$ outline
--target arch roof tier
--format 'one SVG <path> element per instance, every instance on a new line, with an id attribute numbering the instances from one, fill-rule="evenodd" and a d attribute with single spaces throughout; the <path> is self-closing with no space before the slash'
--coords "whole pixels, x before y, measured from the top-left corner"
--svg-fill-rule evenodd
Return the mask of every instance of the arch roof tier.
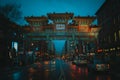
<path id="1" fill-rule="evenodd" d="M 72 19 L 74 14 L 72 13 L 48 13 L 47 15 L 49 19 L 53 20 L 56 19 Z"/>

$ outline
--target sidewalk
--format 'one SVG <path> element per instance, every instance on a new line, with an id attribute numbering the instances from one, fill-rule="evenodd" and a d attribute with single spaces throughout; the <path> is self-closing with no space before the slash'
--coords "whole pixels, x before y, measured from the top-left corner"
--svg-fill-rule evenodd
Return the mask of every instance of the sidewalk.
<path id="1" fill-rule="evenodd" d="M 32 66 L 34 67 L 35 64 L 29 64 L 31 65 L 18 66 L 11 66 L 10 68 L 10 66 L 2 68 L 0 71 L 0 75 L 7 75 L 17 72 L 21 71 Z"/>
<path id="2" fill-rule="evenodd" d="M 6 67 L 2 68 L 2 70 L 0 72 L 1 76 L 3 73 L 3 75 L 7 74 L 11 74 L 15 72 L 19 71 L 24 67 L 19 66 L 16 66 L 12 67 Z"/>

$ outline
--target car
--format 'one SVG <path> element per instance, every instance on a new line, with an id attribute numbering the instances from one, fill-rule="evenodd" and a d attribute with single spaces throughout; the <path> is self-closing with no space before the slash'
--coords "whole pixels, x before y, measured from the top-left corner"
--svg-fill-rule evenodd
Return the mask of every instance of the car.
<path id="1" fill-rule="evenodd" d="M 72 63 L 78 65 L 78 66 L 87 65 L 87 61 L 88 63 L 87 58 L 87 57 L 83 55 L 79 56 L 78 58 L 74 59 Z"/>
<path id="2" fill-rule="evenodd" d="M 50 60 L 45 60 L 43 66 L 44 64 L 44 70 L 47 71 L 52 71 L 56 70 L 56 60 L 54 59 Z"/>
<path id="3" fill-rule="evenodd" d="M 110 70 L 110 64 L 103 59 L 103 56 L 102 58 L 99 54 L 99 56 L 95 56 L 90 60 L 89 61 L 88 65 L 87 63 L 88 69 L 88 71 L 91 72 L 109 72 Z"/>

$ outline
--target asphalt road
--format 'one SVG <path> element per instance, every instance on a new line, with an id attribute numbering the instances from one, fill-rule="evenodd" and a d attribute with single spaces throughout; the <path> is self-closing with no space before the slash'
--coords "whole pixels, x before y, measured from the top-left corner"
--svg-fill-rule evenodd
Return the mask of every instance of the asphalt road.
<path id="1" fill-rule="evenodd" d="M 120 79 L 117 78 L 119 77 L 116 77 L 110 74 L 100 73 L 92 73 L 88 72 L 87 66 L 78 66 L 71 64 L 73 63 L 69 61 L 69 62 L 64 61 L 60 59 L 56 59 L 55 61 L 49 61 L 41 62 L 37 62 L 34 64 L 30 66 L 24 67 L 17 70 L 6 72 L 2 72 L 4 73 L 0 75 L 0 80 L 120 80 Z"/>

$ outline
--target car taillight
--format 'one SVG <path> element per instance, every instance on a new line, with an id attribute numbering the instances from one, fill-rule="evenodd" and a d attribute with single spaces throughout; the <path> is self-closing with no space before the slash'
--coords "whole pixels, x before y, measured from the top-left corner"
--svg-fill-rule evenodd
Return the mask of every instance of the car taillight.
<path id="1" fill-rule="evenodd" d="M 102 64 L 101 67 L 104 68 L 105 66 L 106 65 Z"/>
<path id="2" fill-rule="evenodd" d="M 100 65 L 96 64 L 96 68 L 98 68 L 98 66 Z"/>
<path id="3" fill-rule="evenodd" d="M 111 67 L 109 66 L 111 65 L 107 64 L 108 69 Z"/>

